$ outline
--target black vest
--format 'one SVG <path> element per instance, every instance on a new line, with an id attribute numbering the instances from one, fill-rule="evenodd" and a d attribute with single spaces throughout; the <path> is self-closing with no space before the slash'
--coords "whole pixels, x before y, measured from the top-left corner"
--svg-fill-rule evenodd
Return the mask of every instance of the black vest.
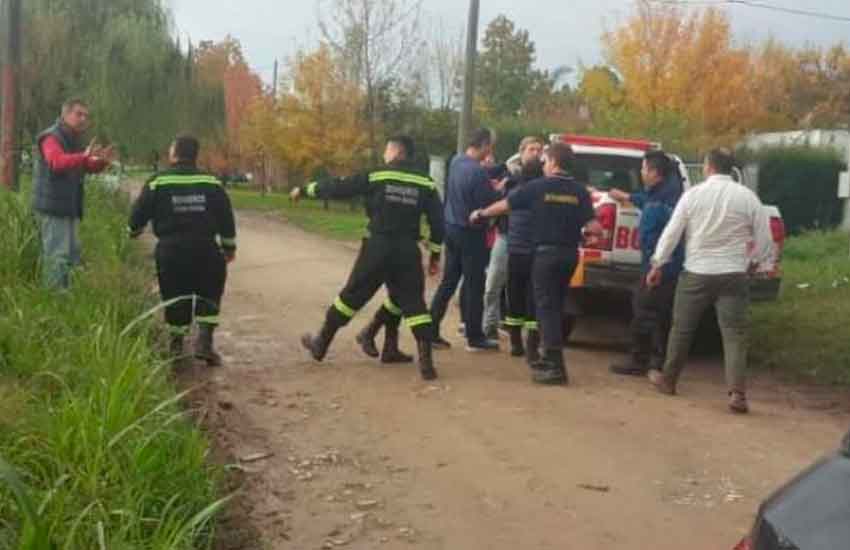
<path id="1" fill-rule="evenodd" d="M 38 136 L 34 150 L 34 183 L 32 205 L 35 211 L 45 214 L 58 217 L 68 217 L 81 219 L 83 215 L 84 187 L 83 183 L 85 172 L 83 168 L 63 173 L 53 173 L 42 155 L 41 146 L 43 140 L 49 136 L 54 136 L 58 139 L 66 153 L 78 153 L 84 150 L 79 141 L 66 130 L 57 122 Z"/>

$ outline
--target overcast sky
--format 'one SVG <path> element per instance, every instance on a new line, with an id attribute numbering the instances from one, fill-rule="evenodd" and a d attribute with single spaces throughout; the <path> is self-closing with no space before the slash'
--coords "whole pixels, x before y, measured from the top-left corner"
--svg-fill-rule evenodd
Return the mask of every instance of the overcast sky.
<path id="1" fill-rule="evenodd" d="M 312 46 L 318 39 L 315 0 L 169 0 L 177 27 L 182 37 L 189 37 L 195 42 L 208 39 L 219 40 L 229 34 L 240 39 L 250 64 L 269 82 L 275 57 L 283 60 L 294 53 L 299 46 Z M 591 64 L 601 61 L 601 36 L 606 28 L 614 27 L 635 9 L 632 0 L 481 0 L 481 28 L 498 15 L 505 14 L 520 27 L 528 30 L 537 47 L 539 67 L 546 68 L 566 65 L 575 67 L 578 63 Z M 758 42 L 771 35 L 785 42 L 799 45 L 807 42 L 829 45 L 842 41 L 850 43 L 850 21 L 834 21 L 771 11 L 739 5 L 725 7 L 732 19 L 736 38 L 740 42 Z M 428 15 L 443 18 L 446 23 L 461 28 L 465 23 L 468 6 L 467 0 L 423 0 L 423 9 Z M 760 3 L 850 17 L 850 0 L 772 0 Z"/>

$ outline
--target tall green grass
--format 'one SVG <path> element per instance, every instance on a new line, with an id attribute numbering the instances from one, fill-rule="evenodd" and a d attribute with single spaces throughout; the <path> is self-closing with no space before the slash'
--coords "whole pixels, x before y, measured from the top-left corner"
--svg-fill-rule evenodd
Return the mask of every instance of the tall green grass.
<path id="1" fill-rule="evenodd" d="M 141 265 L 139 255 L 125 235 L 127 205 L 123 196 L 90 185 L 82 234 L 85 268 L 75 276 L 71 292 L 49 292 L 39 286 L 37 230 L 30 215 L 26 195 L 0 194 L 0 347 L 0 549 L 187 549 L 211 546 L 213 517 L 223 503 L 216 501 L 218 472 L 207 463 L 208 443 L 186 415 L 164 364 L 153 350 L 154 324 L 148 320 L 124 331 L 153 301 L 148 291 L 150 271 Z"/>
<path id="2" fill-rule="evenodd" d="M 752 355 L 755 365 L 799 378 L 834 384 L 850 384 L 850 251 L 850 237 L 845 233 L 837 231 L 823 232 L 817 231 L 790 238 L 787 242 L 783 258 L 784 280 L 780 298 L 777 302 L 755 305 L 753 309 L 753 336 Z"/>

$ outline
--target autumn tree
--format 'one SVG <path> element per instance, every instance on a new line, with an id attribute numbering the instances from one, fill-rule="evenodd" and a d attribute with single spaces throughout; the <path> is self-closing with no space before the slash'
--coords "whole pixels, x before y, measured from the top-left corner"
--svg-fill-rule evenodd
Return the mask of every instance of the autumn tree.
<path id="1" fill-rule="evenodd" d="M 241 124 L 251 106 L 263 97 L 263 86 L 260 78 L 250 67 L 245 60 L 240 41 L 229 36 L 220 42 L 204 41 L 199 44 L 195 54 L 198 76 L 203 81 L 209 83 L 220 82 L 224 87 L 225 126 L 212 145 L 205 149 L 205 165 L 214 171 L 225 172 L 238 167 L 243 168 L 252 164 L 255 159 L 250 157 L 252 151 L 243 147 L 241 141 Z"/>
<path id="2" fill-rule="evenodd" d="M 364 156 L 367 143 L 363 117 L 364 98 L 357 83 L 350 80 L 344 70 L 337 62 L 329 46 L 323 44 L 315 51 L 298 53 L 289 63 L 285 89 L 291 90 L 280 95 L 276 103 L 258 102 L 251 107 L 242 130 L 245 145 L 254 149 L 263 148 L 284 167 L 291 183 L 298 183 L 319 173 L 338 175 L 348 173 L 364 166 Z"/>
<path id="3" fill-rule="evenodd" d="M 380 115 L 378 97 L 380 86 L 398 76 L 401 69 L 411 59 L 412 55 L 421 45 L 418 29 L 421 0 L 318 0 L 317 8 L 320 31 L 325 41 L 349 80 L 358 83 L 365 95 L 365 106 L 368 131 L 368 143 L 372 159 L 377 160 Z"/>
<path id="4" fill-rule="evenodd" d="M 661 5 L 642 0 L 638 4 L 637 13 L 620 28 L 606 34 L 604 40 L 608 60 L 622 79 L 626 100 L 630 109 L 645 128 L 664 126 L 666 120 L 677 117 L 686 120 L 692 133 L 692 145 L 699 147 L 731 142 L 762 119 L 762 104 L 754 93 L 751 72 L 753 57 L 749 49 L 733 47 L 729 20 L 723 11 L 713 8 L 690 12 L 674 5 Z"/>

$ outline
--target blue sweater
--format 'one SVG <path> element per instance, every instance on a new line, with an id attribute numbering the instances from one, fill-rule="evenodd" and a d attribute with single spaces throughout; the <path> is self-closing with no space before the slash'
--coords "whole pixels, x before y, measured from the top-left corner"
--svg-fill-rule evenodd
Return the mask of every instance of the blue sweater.
<path id="1" fill-rule="evenodd" d="M 682 194 L 682 185 L 678 177 L 673 176 L 650 190 L 631 194 L 630 200 L 634 205 L 642 210 L 639 228 L 641 252 L 641 270 L 644 275 L 651 270 L 651 260 L 661 235 L 672 216 L 673 211 Z M 677 247 L 670 262 L 663 267 L 663 278 L 665 282 L 672 280 L 678 277 L 683 268 L 685 251 L 683 241 Z"/>
<path id="2" fill-rule="evenodd" d="M 490 186 L 488 175 L 480 163 L 463 153 L 455 157 L 451 164 L 446 185 L 445 198 L 445 220 L 447 224 L 465 228 L 474 228 L 482 231 L 486 229 L 486 225 L 469 226 L 469 218 L 472 211 L 484 208 L 500 199 L 501 195 Z"/>

